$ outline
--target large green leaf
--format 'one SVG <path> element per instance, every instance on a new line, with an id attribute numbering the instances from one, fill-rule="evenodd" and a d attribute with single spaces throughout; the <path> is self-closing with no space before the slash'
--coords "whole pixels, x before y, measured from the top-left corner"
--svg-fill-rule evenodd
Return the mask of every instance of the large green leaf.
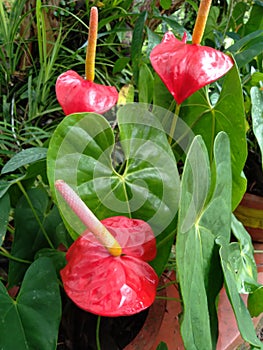
<path id="1" fill-rule="evenodd" d="M 9 350 L 29 350 L 34 349 L 49 350 L 56 349 L 58 332 L 61 314 L 61 304 L 59 288 L 56 273 L 52 264 L 48 258 L 40 258 L 31 265 L 26 274 L 19 293 L 15 301 L 8 294 L 6 289 L 0 281 L 0 322 L 1 326 L 0 337 L 0 345 L 2 349 Z"/>
<path id="2" fill-rule="evenodd" d="M 215 348 L 218 334 L 216 300 L 223 283 L 222 273 L 216 240 L 219 236 L 224 241 L 228 242 L 230 238 L 231 208 L 231 174 L 229 141 L 227 135 L 221 131 L 215 139 L 214 152 L 214 160 L 215 164 L 211 175 L 209 159 L 205 144 L 200 135 L 196 136 L 188 152 L 182 178 L 181 200 L 179 205 L 178 228 L 176 247 L 178 281 L 182 295 L 184 312 L 181 327 L 181 332 L 186 349 L 206 350 Z"/>
<path id="3" fill-rule="evenodd" d="M 200 134 L 203 138 L 208 149 L 210 162 L 212 160 L 214 139 L 220 131 L 226 132 L 230 140 L 231 152 L 231 158 L 233 182 L 232 201 L 232 208 L 234 209 L 240 201 L 246 189 L 246 179 L 241 175 L 247 155 L 247 147 L 246 136 L 245 119 L 243 98 L 241 84 L 238 70 L 235 65 L 228 73 L 225 77 L 221 93 L 216 105 L 212 105 L 204 89 L 200 90 L 187 99 L 185 103 L 181 106 L 180 116 L 190 127 L 189 129 L 196 135 Z"/>
<path id="4" fill-rule="evenodd" d="M 119 215 L 143 219 L 151 225 L 157 238 L 158 250 L 158 258 L 153 264 L 155 269 L 160 273 L 168 257 L 173 239 L 175 227 L 175 217 L 177 212 L 179 196 L 179 177 L 176 163 L 166 136 L 161 125 L 152 113 L 148 112 L 145 107 L 137 104 L 127 104 L 118 111 L 119 142 L 115 141 L 113 131 L 105 118 L 99 115 L 92 113 L 70 115 L 61 122 L 51 139 L 47 158 L 49 182 L 55 199 L 54 183 L 56 179 L 62 179 L 74 189 L 99 219 Z M 86 229 L 61 200 L 59 205 L 71 234 L 74 239 Z"/>
<path id="5" fill-rule="evenodd" d="M 263 157 L 263 91 L 261 90 L 257 87 L 252 87 L 250 92 L 251 94 L 252 111 L 251 109 L 252 123 L 253 131 L 255 135 L 260 148 L 262 157 Z"/>
<path id="6" fill-rule="evenodd" d="M 232 306 L 237 322 L 239 330 L 244 340 L 250 344 L 257 348 L 263 349 L 263 346 L 259 339 L 257 338 L 253 323 L 250 316 L 249 312 L 244 303 L 239 293 L 238 288 L 236 281 L 235 275 L 235 271 L 229 262 L 229 258 L 231 255 L 231 246 L 223 244 L 220 250 L 220 256 L 221 258 L 225 281 L 225 287 L 227 294 Z"/>
<path id="7" fill-rule="evenodd" d="M 14 217 L 15 223 L 15 228 L 14 241 L 12 247 L 11 254 L 17 258 L 29 261 L 33 261 L 36 253 L 39 249 L 50 247 L 50 245 L 58 246 L 61 240 L 61 235 L 58 235 L 57 228 L 61 223 L 61 218 L 57 208 L 55 205 L 49 212 L 50 201 L 46 192 L 38 187 L 27 191 L 27 199 L 25 196 L 21 197 L 15 209 L 15 213 Z M 27 268 L 28 268 L 28 264 L 22 263 L 10 259 L 9 266 L 9 284 L 14 285 L 20 283 Z"/>

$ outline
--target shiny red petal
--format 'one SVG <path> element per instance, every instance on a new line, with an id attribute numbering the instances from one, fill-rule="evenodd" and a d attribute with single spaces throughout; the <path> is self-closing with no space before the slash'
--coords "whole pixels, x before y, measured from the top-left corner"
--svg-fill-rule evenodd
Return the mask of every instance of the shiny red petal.
<path id="1" fill-rule="evenodd" d="M 132 219 L 122 216 L 117 216 L 113 217 L 107 218 L 101 221 L 116 239 L 122 247 L 123 254 L 135 257 L 145 261 L 149 261 L 153 260 L 156 256 L 157 251 L 156 248 L 156 240 L 153 232 L 149 224 L 142 220 L 136 219 Z"/>
<path id="2" fill-rule="evenodd" d="M 185 99 L 204 86 L 217 80 L 229 71 L 233 66 L 233 61 L 230 57 L 219 51 L 209 47 L 191 44 L 187 44 L 175 38 L 175 37 L 170 31 L 164 35 L 162 42 L 153 49 L 150 55 L 150 59 L 153 67 L 175 99 L 178 104 L 182 103 Z"/>
<path id="3" fill-rule="evenodd" d="M 118 93 L 115 87 L 102 85 L 91 82 L 84 79 L 75 72 L 76 71 L 69 70 L 58 77 L 56 84 L 56 94 L 58 101 L 62 107 L 63 111 L 67 115 L 74 113 L 85 112 L 95 112 L 101 114 L 107 111 L 113 107 L 117 103 L 118 97 Z"/>
<path id="4" fill-rule="evenodd" d="M 88 232 L 84 236 L 80 236 L 73 244 L 70 248 L 67 254 L 68 265 L 61 271 L 61 275 L 65 290 L 68 296 L 81 308 L 87 311 L 104 316 L 118 316 L 131 315 L 139 312 L 150 306 L 153 302 L 155 298 L 158 281 L 158 277 L 152 267 L 145 262 L 137 258 L 127 255 L 116 257 L 112 256 L 108 252 L 96 239 L 92 234 Z"/>

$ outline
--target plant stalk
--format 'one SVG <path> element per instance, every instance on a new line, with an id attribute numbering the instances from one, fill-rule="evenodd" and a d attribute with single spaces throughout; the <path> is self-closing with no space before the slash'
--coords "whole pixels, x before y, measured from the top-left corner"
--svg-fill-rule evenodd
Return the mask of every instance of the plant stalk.
<path id="1" fill-rule="evenodd" d="M 92 7 L 90 12 L 89 31 L 87 47 L 86 53 L 85 74 L 87 80 L 92 82 L 94 81 L 95 73 L 95 66 L 96 46 L 97 42 L 98 20 L 98 11 L 96 7 Z"/>
<path id="2" fill-rule="evenodd" d="M 200 44 L 200 43 L 202 39 L 206 24 L 212 0 L 201 0 L 200 3 L 194 28 L 192 38 L 192 43 L 195 44 Z"/>
<path id="3" fill-rule="evenodd" d="M 109 252 L 112 256 L 120 256 L 122 253 L 122 249 L 117 241 L 107 229 L 98 219 L 91 211 L 70 186 L 66 184 L 63 180 L 57 180 L 55 183 L 56 188 L 73 211 L 79 218 L 86 227 L 90 230 Z"/>

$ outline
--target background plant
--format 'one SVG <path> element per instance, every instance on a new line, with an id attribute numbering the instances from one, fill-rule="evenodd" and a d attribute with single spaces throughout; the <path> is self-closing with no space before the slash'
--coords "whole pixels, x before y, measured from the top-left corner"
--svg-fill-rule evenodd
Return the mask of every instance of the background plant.
<path id="1" fill-rule="evenodd" d="M 61 318 L 61 303 L 57 273 L 65 263 L 64 254 L 58 247 L 68 248 L 72 242 L 51 195 L 46 175 L 46 158 L 47 148 L 51 135 L 63 116 L 54 94 L 55 80 L 60 73 L 70 68 L 76 70 L 80 75 L 84 73 L 85 44 L 87 33 L 87 20 L 90 4 L 84 4 L 80 8 L 62 5 L 56 6 L 38 1 L 35 7 L 24 8 L 30 1 L 15 1 L 11 8 L 0 3 L 0 38 L 1 42 L 0 59 L 0 84 L 2 104 L 0 123 L 0 144 L 2 172 L 0 187 L 0 221 L 1 263 L 0 275 L 1 281 L 1 297 L 4 302 L 3 310 L 13 310 L 5 320 L 6 330 L 0 333 L 0 343 L 11 349 L 24 349 L 27 344 L 49 350 L 56 348 L 59 323 Z M 120 91 L 129 93 L 128 99 L 164 107 L 173 113 L 176 106 L 171 96 L 150 65 L 149 54 L 152 48 L 159 43 L 164 32 L 171 29 L 179 39 L 186 30 L 189 40 L 198 3 L 190 2 L 176 5 L 164 2 L 157 8 L 153 2 L 142 8 L 142 4 L 129 1 L 104 1 L 99 10 L 99 36 L 96 66 L 96 80 L 101 83 L 114 85 L 119 89 L 128 84 Z M 257 107 L 263 73 L 262 60 L 262 2 L 231 1 L 215 3 L 211 10 L 203 42 L 218 49 L 231 51 L 237 63 L 237 67 L 227 79 L 232 81 L 231 93 L 235 91 L 233 98 L 239 106 L 240 115 L 246 115 L 248 128 L 251 128 L 251 107 Z M 223 87 L 221 80 L 212 85 L 208 92 L 204 89 L 187 101 L 181 110 L 180 117 L 191 124 L 194 120 L 196 134 L 202 134 L 193 116 L 201 116 L 203 111 L 198 110 L 189 115 L 189 105 L 193 102 L 205 99 L 205 109 L 216 106 Z M 237 235 L 235 246 L 228 247 L 224 241 L 219 241 L 220 257 L 226 272 L 229 253 L 239 253 L 248 248 L 251 257 L 252 249 L 248 242 L 238 235 L 241 229 L 233 218 L 232 229 Z M 207 143 L 206 132 L 203 137 L 209 152 L 203 163 L 210 166 L 212 175 L 214 170 L 214 155 L 219 153 L 220 141 Z M 245 268 L 242 264 L 236 281 L 231 274 L 226 275 L 235 292 L 230 295 L 233 305 L 237 311 L 240 304 L 237 288 Z M 213 189 L 215 197 L 218 184 L 212 183 L 211 192 L 203 192 L 204 203 L 200 203 L 200 210 L 206 218 L 208 205 Z M 242 334 L 249 341 L 254 342 L 246 332 L 251 330 L 242 319 L 247 320 L 249 316 L 242 306 L 239 318 Z M 33 24 L 37 31 L 29 38 L 21 30 L 23 22 L 28 29 Z M 185 156 L 175 142 L 173 149 L 178 161 L 185 162 Z M 50 32 L 47 19 L 54 15 L 58 25 Z M 187 178 L 192 176 L 186 161 L 186 167 L 183 185 L 187 192 Z M 245 182 L 241 179 L 242 185 L 233 208 L 245 189 Z M 40 319 L 35 320 L 34 310 L 42 310 Z M 18 337 L 10 335 L 15 321 Z M 32 332 L 33 320 L 42 325 Z M 251 144 L 257 144 L 250 129 Z M 242 162 L 246 159 L 246 151 L 244 147 Z M 14 291 L 13 286 L 19 286 L 18 295 Z M 204 144 L 197 138 L 194 145 Z M 262 295 L 259 287 L 255 297 Z M 47 333 L 51 342 L 45 344 Z M 179 224 L 184 214 L 183 209 L 180 214 Z M 260 311 L 255 308 L 251 314 L 256 314 Z M 247 286 L 251 289 L 251 281 L 247 281 Z M 31 321 L 24 321 L 18 325 L 19 319 Z M 233 271 L 238 267 L 232 264 Z M 182 208 L 188 204 L 181 203 Z M 42 278 L 31 278 L 38 275 Z M 242 84 L 240 89 L 239 76 Z"/>

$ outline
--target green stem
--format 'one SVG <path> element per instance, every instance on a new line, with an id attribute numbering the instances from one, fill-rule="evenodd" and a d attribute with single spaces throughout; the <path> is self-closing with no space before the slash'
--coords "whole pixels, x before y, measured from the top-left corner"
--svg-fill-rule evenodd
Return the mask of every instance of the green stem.
<path id="1" fill-rule="evenodd" d="M 17 182 L 17 183 L 21 191 L 25 197 L 32 211 L 35 218 L 38 223 L 41 230 L 48 243 L 52 249 L 56 249 L 55 248 L 48 235 L 45 229 L 36 212 L 35 208 L 34 208 L 32 203 L 29 197 L 20 181 Z"/>
<path id="2" fill-rule="evenodd" d="M 11 260 L 21 263 L 30 264 L 32 263 L 32 261 L 26 260 L 13 256 L 7 251 L 2 247 L 0 247 L 0 255 L 4 256 Z"/>
<path id="3" fill-rule="evenodd" d="M 98 316 L 97 320 L 96 331 L 96 340 L 97 350 L 101 350 L 100 343 L 99 334 L 100 326 L 101 316 Z"/>
<path id="4" fill-rule="evenodd" d="M 173 119 L 170 130 L 169 135 L 168 141 L 170 145 L 171 145 L 175 131 L 177 123 L 177 120 L 179 115 L 181 104 L 177 104 L 176 107 L 175 113 Z"/>

